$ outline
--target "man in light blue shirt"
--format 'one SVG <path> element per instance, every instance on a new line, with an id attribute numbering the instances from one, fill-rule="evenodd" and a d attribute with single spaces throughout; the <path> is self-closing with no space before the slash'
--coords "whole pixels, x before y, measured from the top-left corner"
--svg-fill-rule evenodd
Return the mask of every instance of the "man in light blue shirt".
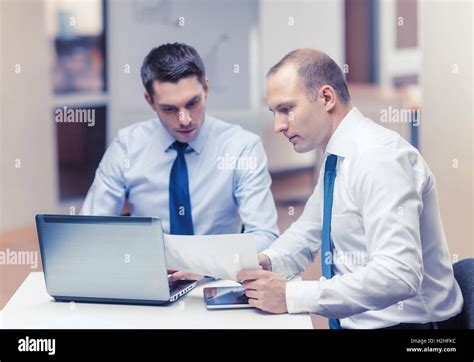
<path id="1" fill-rule="evenodd" d="M 256 235 L 258 252 L 265 249 L 278 237 L 277 214 L 270 188 L 271 180 L 267 167 L 267 160 L 260 138 L 236 125 L 231 125 L 206 114 L 205 105 L 209 92 L 209 86 L 202 61 L 195 49 L 187 45 L 175 43 L 163 45 L 150 51 L 144 60 L 141 72 L 146 101 L 159 117 L 134 124 L 119 131 L 118 136 L 108 148 L 97 169 L 95 178 L 82 207 L 81 214 L 98 215 L 118 215 L 127 199 L 131 216 L 155 216 L 161 219 L 165 233 L 182 234 L 210 234 L 239 233 L 243 225 L 245 232 Z"/>

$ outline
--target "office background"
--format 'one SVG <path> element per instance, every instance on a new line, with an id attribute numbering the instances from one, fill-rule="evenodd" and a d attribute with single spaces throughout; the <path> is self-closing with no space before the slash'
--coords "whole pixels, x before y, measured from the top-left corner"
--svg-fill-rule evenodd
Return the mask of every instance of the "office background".
<path id="1" fill-rule="evenodd" d="M 198 1 L 170 0 L 1 0 L 1 102 L 0 249 L 37 250 L 36 235 L 33 226 L 35 213 L 77 213 L 103 153 L 120 128 L 155 116 L 144 101 L 139 71 L 144 56 L 153 47 L 166 42 L 185 42 L 195 47 L 203 58 L 210 81 L 211 91 L 207 109 L 209 114 L 241 126 L 261 136 L 267 152 L 282 232 L 298 217 L 307 198 L 313 189 L 320 162 L 319 153 L 296 154 L 285 138 L 272 132 L 272 116 L 265 103 L 265 72 L 284 55 L 295 48 L 312 47 L 325 51 L 345 70 L 354 105 L 375 121 L 398 132 L 420 150 L 437 179 L 442 218 L 453 261 L 473 256 L 473 68 L 473 3 L 469 1 L 373 0 L 302 0 L 288 1 L 266 0 L 202 0 Z M 31 269 L 27 266 L 1 266 L 0 309 Z M 63 108 L 95 110 L 95 126 L 55 122 L 55 111 Z M 410 119 L 383 121 L 382 113 L 403 114 L 410 110 Z M 318 278 L 319 269 L 317 261 L 305 274 L 305 278 Z"/>

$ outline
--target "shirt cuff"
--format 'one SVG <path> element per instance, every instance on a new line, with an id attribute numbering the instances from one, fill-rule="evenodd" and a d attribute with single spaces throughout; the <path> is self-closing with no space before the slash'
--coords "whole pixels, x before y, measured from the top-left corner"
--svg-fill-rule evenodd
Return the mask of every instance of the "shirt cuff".
<path id="1" fill-rule="evenodd" d="M 320 310 L 318 301 L 320 296 L 320 283 L 317 281 L 297 281 L 291 282 L 292 281 L 286 283 L 286 302 L 288 313 L 318 313 Z"/>
<path id="2" fill-rule="evenodd" d="M 287 272 L 282 260 L 282 258 L 278 252 L 273 249 L 269 248 L 265 250 L 260 253 L 263 254 L 267 256 L 270 260 L 271 264 L 271 271 L 276 273 L 285 278 L 287 278 Z"/>

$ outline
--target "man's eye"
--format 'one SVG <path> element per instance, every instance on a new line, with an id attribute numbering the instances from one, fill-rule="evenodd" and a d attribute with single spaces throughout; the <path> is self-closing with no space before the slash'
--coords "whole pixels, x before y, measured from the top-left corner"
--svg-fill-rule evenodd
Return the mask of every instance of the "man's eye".
<path id="1" fill-rule="evenodd" d="M 191 108 L 197 105 L 199 101 L 199 99 L 196 99 L 194 100 L 187 105 L 187 108 Z"/>
<path id="2" fill-rule="evenodd" d="M 162 108 L 162 110 L 166 113 L 171 113 L 175 111 L 175 109 L 173 108 Z"/>
<path id="3" fill-rule="evenodd" d="M 290 108 L 284 107 L 286 108 L 282 108 L 281 107 L 280 112 L 284 114 L 288 114 L 290 112 Z"/>

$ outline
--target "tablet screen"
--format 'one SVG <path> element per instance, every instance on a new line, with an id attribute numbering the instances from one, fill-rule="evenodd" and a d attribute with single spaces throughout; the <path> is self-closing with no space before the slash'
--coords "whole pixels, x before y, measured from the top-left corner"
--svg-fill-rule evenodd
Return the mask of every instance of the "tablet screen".
<path id="1" fill-rule="evenodd" d="M 238 286 L 233 287 L 220 287 L 204 288 L 204 294 L 206 303 L 210 306 L 221 306 L 244 305 L 248 305 L 248 298 L 245 294 L 245 288 Z"/>

